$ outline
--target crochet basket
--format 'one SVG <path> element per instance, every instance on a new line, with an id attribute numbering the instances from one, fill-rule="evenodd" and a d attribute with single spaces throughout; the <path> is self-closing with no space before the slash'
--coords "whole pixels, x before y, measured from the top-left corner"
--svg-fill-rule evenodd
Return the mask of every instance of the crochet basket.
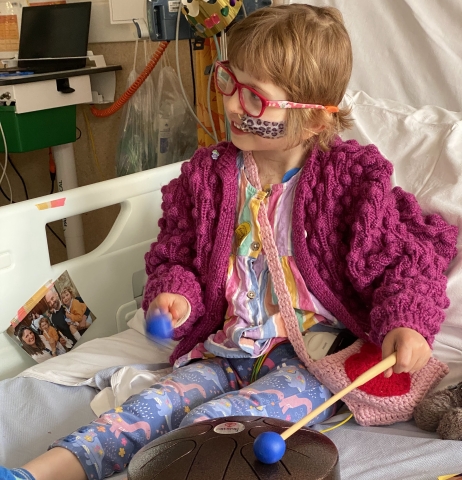
<path id="1" fill-rule="evenodd" d="M 431 358 L 425 367 L 413 374 L 406 373 L 394 374 L 389 378 L 379 375 L 346 395 L 342 399 L 349 408 L 358 423 L 363 426 L 380 425 L 387 425 L 402 421 L 407 421 L 411 419 L 416 405 L 423 399 L 427 392 L 436 386 L 449 371 L 448 366 L 435 358 Z M 380 347 L 357 339 L 350 347 L 311 363 L 308 367 L 309 371 L 334 394 L 346 387 L 361 374 L 382 360 L 382 353 Z"/>

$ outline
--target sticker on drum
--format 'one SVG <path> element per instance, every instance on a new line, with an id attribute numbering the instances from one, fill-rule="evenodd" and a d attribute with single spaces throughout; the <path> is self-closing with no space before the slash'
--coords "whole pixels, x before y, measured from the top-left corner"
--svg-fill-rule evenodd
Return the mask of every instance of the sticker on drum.
<path id="1" fill-rule="evenodd" d="M 245 428 L 245 427 L 242 423 L 236 422 L 225 422 L 223 423 L 218 425 L 214 428 L 214 432 L 221 434 L 236 434 L 242 432 Z"/>

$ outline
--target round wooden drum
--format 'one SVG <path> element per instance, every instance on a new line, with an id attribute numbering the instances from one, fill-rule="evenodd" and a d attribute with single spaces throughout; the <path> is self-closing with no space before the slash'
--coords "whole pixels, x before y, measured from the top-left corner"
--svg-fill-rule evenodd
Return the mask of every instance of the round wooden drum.
<path id="1" fill-rule="evenodd" d="M 128 480 L 250 480 L 254 479 L 281 480 L 285 479 L 296 480 L 336 480 L 340 479 L 338 451 L 332 441 L 322 434 L 309 429 L 302 428 L 286 440 L 286 452 L 279 462 L 269 465 L 259 462 L 254 455 L 253 448 L 254 439 L 265 430 L 280 433 L 293 423 L 264 417 L 230 417 L 201 422 L 168 433 L 148 444 L 135 455 L 129 465 L 128 472 Z"/>

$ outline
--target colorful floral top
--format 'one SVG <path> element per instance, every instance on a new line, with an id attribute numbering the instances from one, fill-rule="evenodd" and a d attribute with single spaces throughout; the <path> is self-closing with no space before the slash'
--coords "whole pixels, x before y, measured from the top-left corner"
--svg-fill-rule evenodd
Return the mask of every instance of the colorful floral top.
<path id="1" fill-rule="evenodd" d="M 287 337 L 284 322 L 281 316 L 265 253 L 262 247 L 258 217 L 259 209 L 262 202 L 266 203 L 270 223 L 288 288 L 302 333 L 320 322 L 338 329 L 344 327 L 334 316 L 323 307 L 313 294 L 309 292 L 295 263 L 292 246 L 292 209 L 295 191 L 300 174 L 300 169 L 293 169 L 284 176 L 282 184 L 266 185 L 262 191 L 258 191 L 247 179 L 243 161 L 243 155 L 239 154 L 237 159 L 239 172 L 239 189 L 235 229 L 232 252 L 229 259 L 226 295 L 228 306 L 223 329 L 209 336 L 205 343 L 199 343 L 192 351 L 178 359 L 175 363 L 176 367 L 184 365 L 194 359 L 202 359 L 217 356 L 228 358 L 260 357 Z"/>

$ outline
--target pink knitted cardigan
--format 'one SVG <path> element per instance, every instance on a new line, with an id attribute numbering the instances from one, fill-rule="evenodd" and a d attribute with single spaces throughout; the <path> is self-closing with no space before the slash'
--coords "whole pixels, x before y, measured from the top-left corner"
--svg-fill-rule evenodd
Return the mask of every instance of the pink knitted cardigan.
<path id="1" fill-rule="evenodd" d="M 431 345 L 444 319 L 443 309 L 448 307 L 445 271 L 456 252 L 457 228 L 448 224 L 437 214 L 424 216 L 414 196 L 397 187 L 392 189 L 390 179 L 393 167 L 373 145 L 361 146 L 355 141 L 344 142 L 338 138 L 327 153 L 315 148 L 306 159 L 296 190 L 292 218 L 294 255 L 300 272 L 310 290 L 330 312 L 359 337 L 379 345 L 390 330 L 399 326 L 412 328 L 420 332 Z M 239 152 L 233 144 L 224 142 L 216 146 L 198 150 L 190 161 L 183 164 L 181 175 L 163 188 L 163 217 L 159 220 L 160 234 L 145 257 L 148 277 L 143 304 L 145 311 L 157 294 L 164 292 L 177 293 L 185 296 L 191 304 L 192 310 L 188 320 L 174 331 L 174 339 L 180 340 L 171 357 L 172 362 L 222 326 L 227 306 L 224 292 L 235 224 L 235 215 L 238 193 L 236 156 Z"/>

